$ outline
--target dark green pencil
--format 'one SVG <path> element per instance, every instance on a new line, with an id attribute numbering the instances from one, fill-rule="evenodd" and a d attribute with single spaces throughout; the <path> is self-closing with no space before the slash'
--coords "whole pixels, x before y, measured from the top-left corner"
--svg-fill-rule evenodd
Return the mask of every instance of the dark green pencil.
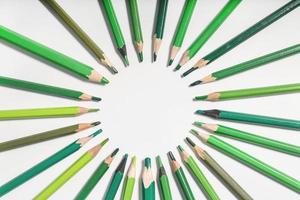
<path id="1" fill-rule="evenodd" d="M 161 197 L 164 200 L 172 200 L 172 195 L 169 183 L 168 177 L 166 173 L 165 169 L 162 163 L 160 156 L 158 156 L 156 157 L 158 168 L 158 180 L 160 189 Z"/>
<path id="2" fill-rule="evenodd" d="M 248 39 L 268 26 L 279 19 L 298 7 L 300 4 L 300 0 L 292 0 L 272 13 L 261 20 L 236 36 L 216 49 L 202 58 L 190 69 L 181 75 L 184 77 L 186 76 L 197 69 L 201 68 L 212 62 L 240 44 Z"/>

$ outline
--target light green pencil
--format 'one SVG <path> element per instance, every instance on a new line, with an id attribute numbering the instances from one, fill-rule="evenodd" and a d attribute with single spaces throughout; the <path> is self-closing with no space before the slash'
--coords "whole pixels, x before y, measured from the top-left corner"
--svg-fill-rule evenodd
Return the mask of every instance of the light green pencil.
<path id="1" fill-rule="evenodd" d="M 131 163 L 128 170 L 125 182 L 124 183 L 124 188 L 121 200 L 131 200 L 132 198 L 133 191 L 135 183 L 136 169 L 136 157 L 135 155 L 132 159 Z"/>

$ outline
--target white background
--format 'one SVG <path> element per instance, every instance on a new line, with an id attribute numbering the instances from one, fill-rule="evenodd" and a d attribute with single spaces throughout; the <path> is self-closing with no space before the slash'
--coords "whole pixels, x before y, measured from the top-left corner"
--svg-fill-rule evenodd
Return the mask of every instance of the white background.
<path id="1" fill-rule="evenodd" d="M 170 43 L 182 9 L 184 1 L 170 0 L 163 43 L 156 63 L 151 63 L 151 39 L 156 5 L 156 1 L 148 0 L 138 1 L 145 46 L 143 63 L 138 63 L 136 53 L 133 47 L 125 1 L 115 0 L 113 2 L 127 45 L 130 64 L 126 69 L 115 50 L 97 0 L 57 1 L 96 42 L 105 51 L 119 71 L 119 75 L 112 75 L 94 59 L 68 31 L 38 0 L 0 0 L 0 24 L 18 32 L 94 67 L 111 81 L 111 85 L 103 86 L 86 82 L 12 48 L 1 41 L 0 48 L 0 74 L 2 75 L 80 90 L 103 98 L 103 102 L 79 102 L 71 100 L 1 87 L 0 109 L 71 106 L 98 107 L 102 111 L 71 118 L 62 118 L 1 121 L 0 126 L 0 141 L 5 141 L 24 136 L 77 123 L 101 120 L 104 133 L 82 148 L 82 149 L 6 195 L 3 199 L 16 200 L 31 199 L 72 163 L 83 153 L 105 137 L 109 137 L 110 141 L 95 159 L 53 195 L 51 199 L 72 199 L 77 193 L 101 161 L 116 147 L 120 147 L 121 151 L 106 174 L 90 195 L 89 200 L 102 198 L 114 170 L 125 152 L 138 157 L 138 178 L 140 174 L 142 159 L 147 156 L 154 158 L 157 154 L 161 155 L 171 183 L 174 199 L 181 198 L 171 173 L 166 154 L 171 149 L 179 161 L 180 157 L 175 147 L 180 144 L 193 155 L 191 149 L 184 143 L 183 137 L 190 136 L 209 152 L 255 199 L 282 199 L 291 200 L 300 199 L 298 194 L 203 144 L 188 133 L 194 120 L 219 123 L 300 146 L 299 132 L 259 126 L 217 121 L 192 114 L 197 109 L 221 109 L 296 119 L 300 119 L 299 94 L 292 94 L 218 102 L 192 102 L 194 95 L 203 95 L 214 91 L 292 83 L 299 82 L 299 54 L 235 76 L 218 82 L 192 88 L 187 88 L 188 84 L 214 71 L 299 43 L 300 17 L 299 8 L 268 27 L 214 62 L 204 69 L 195 72 L 184 79 L 180 78 L 181 74 L 199 59 L 248 27 L 283 5 L 288 0 L 243 1 L 189 64 L 176 74 L 172 70 L 183 52 L 225 4 L 224 0 L 213 1 L 199 0 L 196 7 L 182 47 L 172 67 L 166 67 Z M 4 183 L 43 159 L 49 156 L 81 136 L 85 136 L 95 131 L 98 127 L 74 135 L 18 149 L 0 153 L 0 184 Z M 229 139 L 223 139 L 299 180 L 300 160 L 296 157 Z M 202 163 L 197 162 L 221 198 L 227 200 L 236 199 L 207 169 Z M 203 195 L 184 166 L 183 167 L 193 191 L 197 199 L 204 199 Z M 134 195 L 134 199 L 138 199 L 138 188 L 136 184 Z M 153 161 L 153 171 L 156 176 L 156 168 Z M 120 198 L 120 189 L 116 197 Z"/>

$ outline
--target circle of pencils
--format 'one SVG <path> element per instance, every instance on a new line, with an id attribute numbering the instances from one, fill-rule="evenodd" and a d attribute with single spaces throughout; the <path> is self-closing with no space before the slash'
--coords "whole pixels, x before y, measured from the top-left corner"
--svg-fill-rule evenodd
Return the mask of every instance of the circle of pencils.
<path id="1" fill-rule="evenodd" d="M 104 85 L 110 83 L 106 78 L 96 71 L 91 67 L 80 62 L 74 59 L 46 46 L 42 44 L 32 40 L 7 28 L 0 26 L 0 38 L 7 42 L 38 56 L 59 66 L 66 70 L 71 72 L 79 76 L 92 82 L 100 83 Z"/>
<path id="2" fill-rule="evenodd" d="M 145 200 L 155 200 L 155 182 L 153 176 L 153 174 L 151 168 L 151 159 L 147 157 L 144 161 L 144 165 L 142 173 L 142 199 Z"/>
<path id="3" fill-rule="evenodd" d="M 78 159 L 71 165 L 61 174 L 52 182 L 35 197 L 34 196 L 34 200 L 42 200 L 47 199 L 51 196 L 61 187 L 70 179 L 75 175 L 85 166 L 96 156 L 104 145 L 108 142 L 108 138 L 104 140 L 99 144 L 95 146 L 86 152 Z"/>
<path id="4" fill-rule="evenodd" d="M 156 161 L 157 159 L 158 169 L 158 178 L 159 186 L 162 200 L 172 200 L 172 195 L 170 187 L 169 180 L 164 167 L 162 162 L 160 156 L 157 156 Z"/>
<path id="5" fill-rule="evenodd" d="M 217 194 L 214 189 L 205 176 L 197 164 L 193 157 L 189 154 L 188 154 L 179 144 L 178 149 L 183 160 L 186 165 L 187 165 L 191 172 L 194 176 L 197 182 L 201 187 L 202 190 L 203 188 L 205 193 L 209 198 L 211 200 L 220 200 L 219 196 Z"/>
<path id="6" fill-rule="evenodd" d="M 300 130 L 300 121 L 291 119 L 278 118 L 267 116 L 257 115 L 245 113 L 235 112 L 222 110 L 218 110 L 214 109 L 215 110 L 198 110 L 197 109 L 196 114 L 203 115 L 217 119 L 222 119 L 241 122 L 251 123 L 259 125 L 272 126 L 281 128 L 292 129 Z"/>
<path id="7" fill-rule="evenodd" d="M 130 65 L 129 64 L 125 42 L 121 29 L 116 16 L 111 0 L 101 0 L 107 18 L 111 29 L 113 34 L 115 43 L 118 50 L 120 54 L 125 65 L 126 66 Z"/>
<path id="8" fill-rule="evenodd" d="M 24 119 L 40 118 L 55 117 L 60 117 L 75 116 L 86 113 L 91 112 L 95 112 L 99 111 L 99 109 L 79 107 L 78 106 L 74 106 L 72 107 L 64 107 L 44 108 L 23 109 L 11 110 L 0 110 L 0 120 Z"/>
<path id="9" fill-rule="evenodd" d="M 88 123 L 82 123 L 74 125 L 64 127 L 44 132 L 16 139 L 0 143 L 0 152 L 1 152 L 22 147 L 33 144 L 46 141 L 60 137 L 61 137 L 74 134 L 89 128 L 94 127 L 100 124 L 99 120 L 98 122 Z M 101 128 L 98 132 L 102 132 Z"/>
<path id="10" fill-rule="evenodd" d="M 215 124 L 208 124 L 200 122 L 194 122 L 195 125 L 213 133 L 215 133 L 219 135 L 232 138 L 237 140 L 246 142 L 252 144 L 261 146 L 265 148 L 268 148 L 272 150 L 278 151 L 292 155 L 299 156 L 300 156 L 300 147 L 295 145 L 290 144 L 264 137 L 247 132 L 235 129 L 221 125 Z"/>
<path id="11" fill-rule="evenodd" d="M 176 160 L 172 152 L 170 151 L 168 154 L 173 173 L 174 173 L 177 181 L 179 185 L 182 192 L 183 192 L 183 196 L 184 196 L 186 200 L 195 200 L 195 198 L 189 184 L 183 171 L 180 165 Z"/>
<path id="12" fill-rule="evenodd" d="M 175 69 L 176 70 L 178 70 L 191 59 L 194 57 L 201 48 L 217 30 L 227 18 L 234 10 L 239 4 L 242 0 L 229 0 L 227 3 L 208 25 L 199 35 L 196 39 L 188 48 L 184 53 L 181 59 Z"/>
<path id="13" fill-rule="evenodd" d="M 197 0 L 185 0 L 185 3 L 180 20 L 177 27 L 172 43 L 172 47 L 171 47 L 169 59 L 168 66 L 172 65 L 173 62 L 178 52 L 181 47 L 187 30 L 193 13 L 195 7 L 197 2 Z"/>
<path id="14" fill-rule="evenodd" d="M 130 10 L 131 22 L 132 29 L 134 37 L 134 41 L 136 49 L 138 54 L 139 62 L 142 62 L 143 60 L 143 38 L 142 31 L 140 23 L 140 19 L 139 14 L 137 0 L 128 0 L 129 10 Z"/>
<path id="15" fill-rule="evenodd" d="M 0 197 L 4 196 L 6 194 L 39 174 L 65 158 L 79 150 L 79 149 L 89 141 L 96 136 L 102 132 L 100 131 L 96 131 L 96 132 L 86 137 L 83 137 L 78 139 L 49 157 L 42 161 L 38 163 L 34 166 L 27 170 L 8 182 L 0 186 Z"/>
<path id="16" fill-rule="evenodd" d="M 106 193 L 104 198 L 102 199 L 107 200 L 112 200 L 114 199 L 120 185 L 124 175 L 124 172 L 128 156 L 128 154 L 125 154 L 123 157 L 123 158 L 118 166 L 115 171 L 111 181 L 109 185 Z"/>
<path id="17" fill-rule="evenodd" d="M 205 77 L 190 84 L 190 86 L 195 86 L 195 85 L 207 83 L 223 79 L 224 78 L 229 77 L 242 72 L 252 69 L 271 62 L 296 54 L 300 52 L 300 44 L 297 44 L 278 51 L 267 54 L 257 58 L 235 65 L 231 67 L 226 68 L 213 73 Z"/>
<path id="18" fill-rule="evenodd" d="M 135 183 L 136 169 L 136 156 L 132 157 L 131 163 L 128 169 L 128 170 L 124 184 L 124 187 L 121 200 L 131 200 L 132 198 Z"/>
<path id="19" fill-rule="evenodd" d="M 162 42 L 164 31 L 165 24 L 167 12 L 168 6 L 168 0 L 159 0 L 158 6 L 156 19 L 154 31 L 153 40 L 153 62 L 155 62 L 157 58 L 158 53 Z"/>
<path id="20" fill-rule="evenodd" d="M 101 101 L 101 98 L 97 97 L 78 91 L 64 88 L 53 86 L 22 80 L 10 78 L 8 77 L 0 76 L 0 85 L 3 86 L 18 89 L 30 91 L 45 94 L 56 96 L 73 99 L 79 100 L 90 101 Z"/>
<path id="21" fill-rule="evenodd" d="M 247 200 L 253 200 L 253 198 L 236 182 L 212 157 L 203 149 L 198 146 L 188 137 L 187 136 L 186 140 L 191 146 L 194 151 L 197 155 L 199 159 L 203 161 L 207 166 L 215 172 L 215 175 L 218 175 L 218 179 L 219 177 L 226 185 L 230 191 L 234 192 L 234 195 L 238 197 L 238 199 Z"/>
<path id="22" fill-rule="evenodd" d="M 216 137 L 208 134 L 200 133 L 194 130 L 190 131 L 195 135 L 203 142 L 211 145 L 211 146 L 232 158 L 249 167 L 269 177 L 274 180 L 290 189 L 295 191 L 299 193 L 300 191 L 300 181 L 276 169 L 269 165 L 250 155 L 235 147 Z"/>
<path id="23" fill-rule="evenodd" d="M 203 96 L 197 96 L 196 95 L 195 100 L 204 100 L 213 101 L 224 100 L 241 98 L 252 97 L 263 96 L 279 94 L 292 93 L 296 93 L 300 92 L 300 83 L 295 83 L 293 84 L 281 85 L 264 87 L 256 88 L 251 88 L 235 90 L 216 92 Z"/>
<path id="24" fill-rule="evenodd" d="M 82 188 L 75 198 L 75 200 L 82 200 L 87 198 L 90 193 L 103 176 L 109 168 L 111 164 L 119 150 L 117 147 L 111 154 L 105 158 L 94 172 L 89 179 Z"/>
<path id="25" fill-rule="evenodd" d="M 205 56 L 196 63 L 192 68 L 185 72 L 182 76 L 184 77 L 186 76 L 197 69 L 201 68 L 212 62 L 240 44 L 248 39 L 268 26 L 279 19 L 298 7 L 300 5 L 300 1 L 298 0 L 292 0 L 261 20 L 250 27 L 233 38 Z"/>

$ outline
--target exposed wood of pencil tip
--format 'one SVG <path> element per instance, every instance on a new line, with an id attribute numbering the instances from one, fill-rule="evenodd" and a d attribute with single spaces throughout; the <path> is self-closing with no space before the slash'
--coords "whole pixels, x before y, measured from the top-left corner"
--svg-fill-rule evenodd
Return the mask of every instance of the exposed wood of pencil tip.
<path id="1" fill-rule="evenodd" d="M 156 38 L 156 33 L 153 38 L 153 61 L 155 62 L 157 58 L 158 53 L 161 45 L 162 41 L 160 38 Z"/>
<path id="2" fill-rule="evenodd" d="M 209 135 L 201 132 L 197 132 L 196 130 L 192 129 L 190 131 L 193 135 L 197 136 L 200 140 L 206 143 L 209 137 Z"/>
<path id="3" fill-rule="evenodd" d="M 147 188 L 152 184 L 154 180 L 153 175 L 151 169 L 151 163 L 150 158 L 146 158 L 144 162 L 144 166 L 142 174 L 142 181 L 145 188 Z"/>
<path id="4" fill-rule="evenodd" d="M 180 48 L 181 47 L 172 46 L 170 52 L 169 61 L 168 66 L 172 65 L 173 62 Z"/>
<path id="5" fill-rule="evenodd" d="M 120 148 L 116 148 L 110 155 L 105 158 L 104 162 L 108 165 L 110 165 L 112 162 L 117 153 L 118 153 L 119 149 Z"/>

